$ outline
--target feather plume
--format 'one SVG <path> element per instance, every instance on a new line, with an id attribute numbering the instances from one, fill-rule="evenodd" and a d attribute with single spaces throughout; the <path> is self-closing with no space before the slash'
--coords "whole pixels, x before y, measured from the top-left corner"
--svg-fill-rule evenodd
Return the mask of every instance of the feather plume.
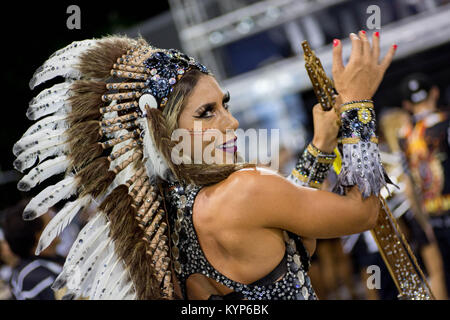
<path id="1" fill-rule="evenodd" d="M 68 128 L 67 124 L 65 120 L 66 115 L 64 114 L 54 114 L 56 115 L 49 116 L 42 119 L 36 122 L 32 125 L 27 130 L 23 135 L 22 138 L 32 135 L 42 130 L 51 129 L 66 129 Z"/>
<path id="2" fill-rule="evenodd" d="M 65 143 L 67 139 L 65 135 L 56 135 L 42 141 L 36 141 L 32 147 L 28 148 L 19 155 L 13 164 L 16 170 L 22 172 L 26 169 L 34 165 L 38 157 L 40 162 L 44 161 L 47 158 L 54 155 L 60 155 L 68 151 L 68 144 Z"/>
<path id="3" fill-rule="evenodd" d="M 118 292 L 118 289 L 121 283 L 125 281 L 130 281 L 129 279 L 128 270 L 124 269 L 123 264 L 120 268 L 116 266 L 116 269 L 112 275 L 110 280 L 107 284 L 105 292 L 104 299 L 109 300 L 117 300 L 116 296 Z"/>
<path id="4" fill-rule="evenodd" d="M 109 249 L 110 253 L 106 258 L 104 262 L 97 271 L 92 281 L 92 286 L 90 292 L 83 293 L 83 296 L 89 296 L 93 300 L 99 300 L 102 294 L 102 290 L 106 285 L 107 281 L 109 280 L 110 276 L 117 264 L 120 260 L 115 253 L 113 244 L 112 242 Z"/>
<path id="5" fill-rule="evenodd" d="M 64 172 L 67 168 L 70 162 L 68 158 L 64 155 L 59 157 L 45 161 L 34 168 L 18 182 L 17 188 L 21 191 L 29 191 L 29 190 L 50 177 Z"/>
<path id="6" fill-rule="evenodd" d="M 88 205 L 90 201 L 89 195 L 71 202 L 67 203 L 48 224 L 45 228 L 41 235 L 39 242 L 36 249 L 36 255 L 39 255 L 41 251 L 48 247 L 51 243 L 70 223 L 77 214 L 82 209 Z"/>
<path id="7" fill-rule="evenodd" d="M 122 260 L 114 253 L 110 260 L 108 264 L 109 268 L 104 271 L 104 273 L 99 280 L 97 289 L 92 296 L 92 299 L 106 299 L 109 294 L 108 290 L 111 286 L 109 284 L 113 282 L 123 271 Z"/>
<path id="8" fill-rule="evenodd" d="M 114 245 L 113 241 L 109 237 L 109 240 L 106 245 L 106 246 L 100 254 L 99 258 L 94 261 L 90 266 L 88 264 L 88 273 L 85 277 L 77 291 L 77 296 L 81 296 L 88 297 L 92 299 L 93 292 L 95 288 L 96 280 L 96 276 L 100 275 L 104 270 L 108 266 L 104 267 L 114 254 Z"/>
<path id="9" fill-rule="evenodd" d="M 71 95 L 71 86 L 73 82 L 63 82 L 55 85 L 49 89 L 44 90 L 36 97 L 30 101 L 29 107 L 26 114 L 30 120 L 36 120 L 46 115 L 54 113 L 59 111 L 61 113 L 67 113 L 71 111 L 70 105 L 67 100 Z"/>
<path id="10" fill-rule="evenodd" d="M 67 277 L 79 262 L 83 258 L 96 246 L 98 238 L 104 239 L 107 228 L 106 221 L 102 213 L 97 213 L 83 228 L 79 233 L 68 254 L 62 271 L 52 285 L 52 290 L 58 290 L 65 286 L 67 281 Z"/>
<path id="11" fill-rule="evenodd" d="M 97 270 L 98 264 L 103 261 L 107 252 L 106 248 L 112 240 L 108 237 L 100 243 L 88 257 L 86 260 L 79 264 L 75 270 L 74 269 L 73 275 L 68 277 L 67 286 L 68 290 L 66 294 L 67 296 L 71 297 L 67 299 L 74 299 L 81 296 L 81 294 L 86 285 L 90 284 L 90 280 Z"/>
<path id="12" fill-rule="evenodd" d="M 121 300 L 130 300 L 134 299 L 135 295 L 133 285 L 133 284 L 131 281 L 125 285 L 118 294 L 118 298 Z"/>
<path id="13" fill-rule="evenodd" d="M 70 85 L 74 82 L 70 80 L 68 80 L 64 81 L 64 82 L 56 84 L 49 88 L 43 90 L 35 97 L 29 102 L 29 105 L 32 106 L 41 105 L 46 103 L 57 99 L 62 96 L 63 96 L 67 93 L 70 88 Z"/>
<path id="14" fill-rule="evenodd" d="M 63 129 L 56 130 L 50 129 L 45 129 L 47 130 L 42 130 L 35 133 L 22 138 L 14 144 L 13 149 L 13 155 L 17 156 L 24 151 L 29 148 L 40 143 L 42 141 L 49 140 L 53 138 L 53 140 L 57 139 L 56 137 L 64 134 L 65 130 Z"/>
<path id="15" fill-rule="evenodd" d="M 31 220 L 36 218 L 47 212 L 50 208 L 61 200 L 68 198 L 76 192 L 77 188 L 77 180 L 72 176 L 70 176 L 56 184 L 48 187 L 42 191 L 29 202 L 24 211 L 23 216 L 23 220 Z"/>
<path id="16" fill-rule="evenodd" d="M 152 138 L 147 119 L 146 118 L 142 118 L 138 120 L 140 125 L 143 129 L 144 135 L 143 139 L 144 143 L 143 142 L 144 159 L 146 171 L 149 177 L 153 177 L 156 175 L 166 180 L 168 179 L 168 175 L 170 171 L 168 167 L 166 162 L 160 154 L 156 147 Z"/>
<path id="17" fill-rule="evenodd" d="M 91 45 L 95 44 L 96 40 L 86 40 L 74 42 L 62 49 L 54 53 L 34 74 L 29 84 L 30 88 L 33 89 L 38 85 L 57 76 L 61 76 L 68 78 L 79 79 L 82 74 L 76 67 L 79 63 L 79 57 L 81 53 L 88 49 Z"/>

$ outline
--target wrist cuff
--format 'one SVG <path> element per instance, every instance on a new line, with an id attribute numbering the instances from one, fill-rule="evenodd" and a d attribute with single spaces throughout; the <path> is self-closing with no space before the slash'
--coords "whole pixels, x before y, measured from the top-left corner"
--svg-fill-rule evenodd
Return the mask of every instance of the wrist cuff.
<path id="1" fill-rule="evenodd" d="M 316 188 L 320 188 L 327 175 L 328 171 L 336 156 L 334 153 L 327 153 L 323 152 L 310 143 L 305 150 L 297 163 L 295 168 L 289 177 L 289 179 L 298 185 Z"/>

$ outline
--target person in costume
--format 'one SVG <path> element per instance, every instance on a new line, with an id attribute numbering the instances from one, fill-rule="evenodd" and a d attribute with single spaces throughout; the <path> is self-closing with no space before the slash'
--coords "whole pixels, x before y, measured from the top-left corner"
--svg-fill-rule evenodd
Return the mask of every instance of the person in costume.
<path id="1" fill-rule="evenodd" d="M 418 200 L 421 211 L 427 214 L 441 252 L 444 269 L 447 294 L 450 295 L 450 162 L 449 158 L 450 152 L 450 121 L 449 112 L 443 108 L 438 108 L 439 90 L 425 74 L 412 74 L 403 80 L 400 87 L 403 97 L 403 107 L 412 114 L 412 124 L 402 130 L 401 142 L 411 173 L 412 178 L 421 196 Z"/>
<path id="2" fill-rule="evenodd" d="M 24 210 L 24 219 L 35 219 L 61 199 L 71 199 L 45 228 L 36 250 L 38 255 L 81 209 L 93 203 L 98 204 L 97 212 L 80 232 L 68 255 L 63 270 L 53 285 L 54 289 L 67 287 L 65 299 L 88 297 L 92 299 L 172 299 L 177 298 L 242 299 L 317 299 L 306 271 L 317 238 L 332 238 L 368 230 L 375 225 L 379 208 L 378 192 L 389 181 L 379 161 L 372 97 L 393 57 L 394 46 L 380 63 L 379 34 L 374 34 L 372 46 L 365 32 L 351 34 L 352 56 L 345 68 L 342 61 L 342 43 L 337 39 L 334 43 L 333 77 L 339 94 L 336 112 L 326 112 L 314 106 L 314 138 L 287 179 L 269 170 L 238 161 L 234 132 L 239 125 L 228 109 L 229 94 L 223 92 L 211 72 L 196 60 L 174 49 L 158 49 L 139 39 L 113 37 L 75 42 L 51 56 L 35 74 L 30 83 L 31 89 L 56 76 L 63 76 L 65 81 L 41 92 L 30 104 L 27 115 L 31 120 L 37 120 L 14 146 L 15 167 L 22 172 L 32 167 L 18 184 L 20 190 L 29 190 L 49 177 L 59 174 L 63 179 L 39 193 Z M 334 158 L 339 129 L 343 145 L 342 167 L 335 193 L 318 190 Z M 180 148 L 180 133 L 186 133 L 191 147 Z M 207 148 L 215 160 L 196 158 L 199 148 L 202 155 Z"/>

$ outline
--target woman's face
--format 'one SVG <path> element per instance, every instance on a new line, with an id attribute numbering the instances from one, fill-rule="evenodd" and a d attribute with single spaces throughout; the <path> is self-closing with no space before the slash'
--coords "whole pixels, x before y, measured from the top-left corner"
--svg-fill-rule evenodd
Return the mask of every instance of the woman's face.
<path id="1" fill-rule="evenodd" d="M 178 127 L 181 129 L 186 129 L 190 130 L 191 145 L 191 154 L 195 164 L 196 153 L 202 155 L 203 163 L 208 159 L 214 159 L 214 163 L 234 163 L 236 160 L 236 136 L 234 132 L 239 127 L 239 122 L 229 112 L 227 103 L 230 99 L 229 93 L 224 93 L 217 82 L 214 77 L 207 75 L 202 75 L 196 85 L 178 119 Z"/>

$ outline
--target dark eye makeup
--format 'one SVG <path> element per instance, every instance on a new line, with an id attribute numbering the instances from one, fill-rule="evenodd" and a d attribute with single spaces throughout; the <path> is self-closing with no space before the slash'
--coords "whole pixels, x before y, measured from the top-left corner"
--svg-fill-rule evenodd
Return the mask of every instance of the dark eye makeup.
<path id="1" fill-rule="evenodd" d="M 216 106 L 216 105 L 215 101 L 214 103 L 208 103 L 204 105 L 203 105 L 196 111 L 196 115 L 192 116 L 195 118 L 208 118 L 213 117 L 212 112 Z M 229 108 L 228 102 L 230 101 L 230 94 L 228 90 L 227 92 L 224 96 L 222 101 L 225 109 L 228 110 Z"/>

